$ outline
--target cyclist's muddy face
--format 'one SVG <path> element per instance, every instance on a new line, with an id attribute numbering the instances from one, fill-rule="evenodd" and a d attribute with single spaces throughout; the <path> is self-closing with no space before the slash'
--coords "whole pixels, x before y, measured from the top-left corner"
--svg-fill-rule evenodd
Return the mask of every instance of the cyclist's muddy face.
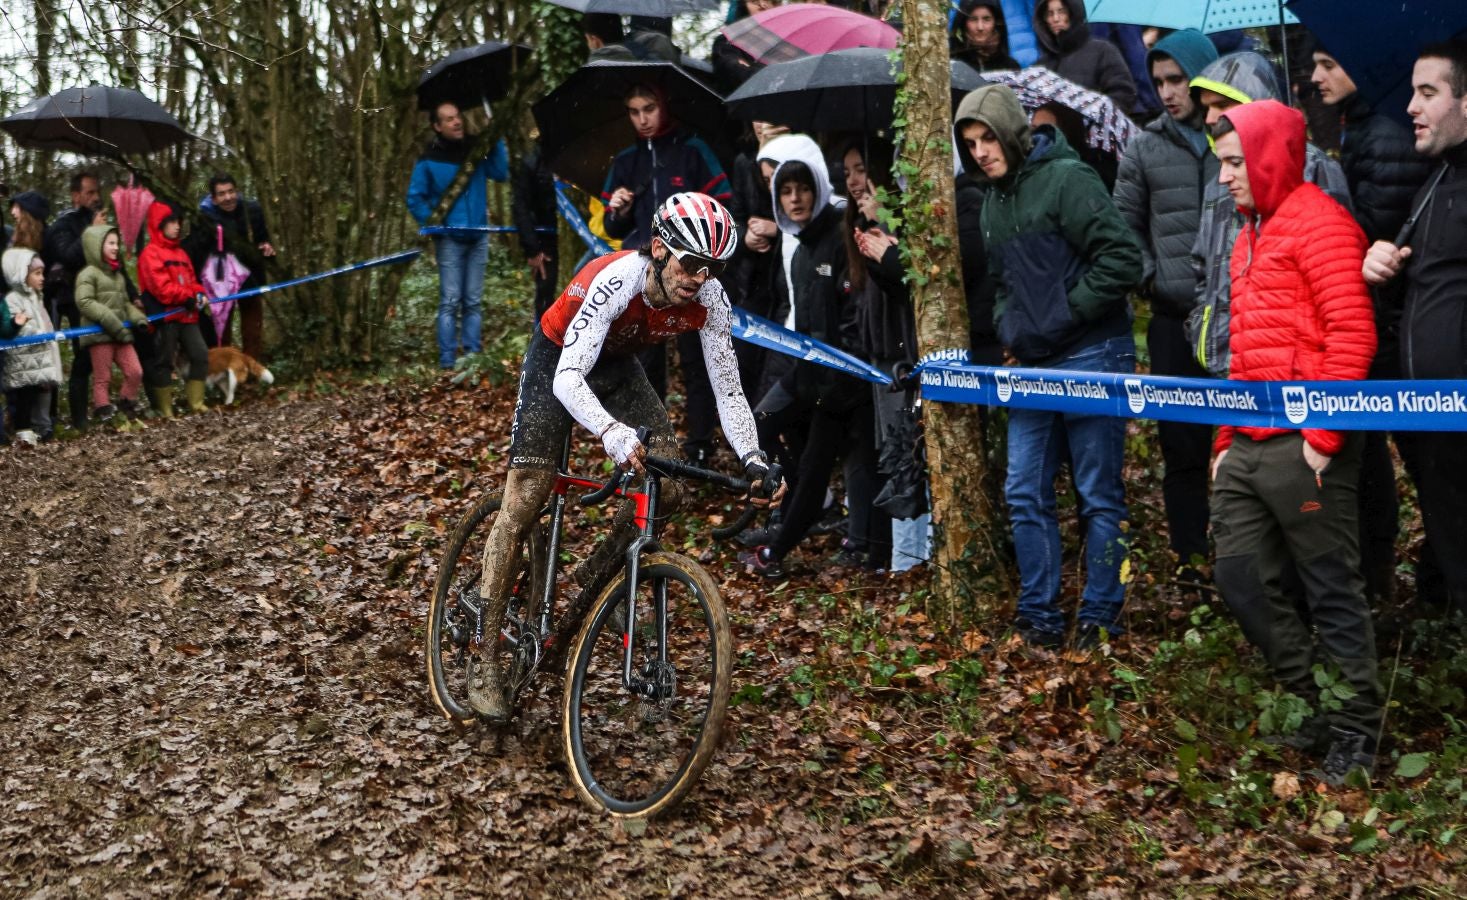
<path id="1" fill-rule="evenodd" d="M 693 301 L 709 277 L 707 267 L 700 267 L 696 274 L 691 274 L 674 255 L 670 253 L 664 273 L 664 282 L 667 286 L 670 295 L 668 299 L 675 305 L 682 305 Z"/>
<path id="2" fill-rule="evenodd" d="M 656 100 L 646 96 L 636 95 L 629 98 L 626 102 L 626 106 L 629 117 L 639 139 L 645 140 L 654 137 L 660 129 L 662 120 L 662 109 Z"/>

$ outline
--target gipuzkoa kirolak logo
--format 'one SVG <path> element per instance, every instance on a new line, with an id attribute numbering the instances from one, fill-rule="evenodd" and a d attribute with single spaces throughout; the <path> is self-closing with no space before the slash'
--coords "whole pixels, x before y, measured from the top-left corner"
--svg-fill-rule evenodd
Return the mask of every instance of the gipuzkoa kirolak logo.
<path id="1" fill-rule="evenodd" d="M 1011 399 L 1012 393 L 1012 386 L 1010 378 L 1010 372 L 1007 370 L 997 370 L 995 373 L 998 399 L 1002 402 L 1006 403 Z"/>
<path id="2" fill-rule="evenodd" d="M 1142 382 L 1139 378 L 1125 378 L 1124 382 L 1129 409 L 1134 414 L 1139 414 L 1145 409 L 1146 403 Z"/>
<path id="3" fill-rule="evenodd" d="M 1282 395 L 1286 417 L 1290 423 L 1297 425 L 1301 424 L 1306 420 L 1308 411 L 1306 393 L 1303 387 L 1295 385 L 1282 387 Z"/>

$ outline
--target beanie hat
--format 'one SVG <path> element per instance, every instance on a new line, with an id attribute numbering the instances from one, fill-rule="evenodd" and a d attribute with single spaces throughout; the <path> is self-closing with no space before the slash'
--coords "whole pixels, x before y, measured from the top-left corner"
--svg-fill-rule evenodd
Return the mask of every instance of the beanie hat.
<path id="1" fill-rule="evenodd" d="M 1196 29 L 1184 29 L 1172 33 L 1158 42 L 1146 56 L 1148 73 L 1159 56 L 1170 58 L 1178 64 L 1188 81 L 1196 77 L 1211 63 L 1218 59 L 1219 54 L 1212 41 Z"/>
<path id="2" fill-rule="evenodd" d="M 11 197 L 11 202 L 19 207 L 35 219 L 44 224 L 49 217 L 50 209 L 49 201 L 36 191 L 25 191 Z"/>

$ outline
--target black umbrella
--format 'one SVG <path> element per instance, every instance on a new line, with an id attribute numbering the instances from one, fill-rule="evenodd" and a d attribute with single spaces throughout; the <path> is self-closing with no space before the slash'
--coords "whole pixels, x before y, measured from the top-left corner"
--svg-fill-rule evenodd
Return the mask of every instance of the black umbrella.
<path id="1" fill-rule="evenodd" d="M 730 114 L 740 119 L 783 124 L 796 131 L 816 132 L 833 130 L 874 132 L 891 128 L 897 87 L 889 50 L 865 47 L 834 51 L 769 65 L 755 73 L 726 99 Z M 963 95 L 987 83 L 983 77 L 966 63 L 952 61 L 951 98 L 955 106 Z"/>
<path id="2" fill-rule="evenodd" d="M 677 124 L 712 144 L 723 129 L 726 117 L 721 97 L 672 62 L 628 62 L 596 60 L 580 68 L 532 108 L 541 133 L 541 141 L 549 168 L 563 179 L 593 194 L 599 194 L 614 155 L 637 141 L 624 102 L 625 95 L 636 85 L 655 85 L 667 99 L 668 111 Z"/>
<path id="3" fill-rule="evenodd" d="M 515 69 L 528 63 L 531 58 L 531 49 L 522 45 L 491 41 L 476 46 L 458 49 L 435 63 L 424 72 L 417 87 L 418 107 L 424 110 L 434 110 L 440 103 L 451 102 L 462 108 L 502 99 L 506 95 Z"/>
<path id="4" fill-rule="evenodd" d="M 605 13 L 666 18 L 681 14 L 724 9 L 724 0 L 548 0 L 554 5 L 586 13 Z"/>
<path id="5" fill-rule="evenodd" d="M 71 88 L 32 101 L 20 110 L 0 121 L 0 129 L 5 129 L 23 148 L 66 151 L 86 155 L 145 154 L 194 137 L 160 105 L 134 90 L 94 85 L 83 88 Z"/>

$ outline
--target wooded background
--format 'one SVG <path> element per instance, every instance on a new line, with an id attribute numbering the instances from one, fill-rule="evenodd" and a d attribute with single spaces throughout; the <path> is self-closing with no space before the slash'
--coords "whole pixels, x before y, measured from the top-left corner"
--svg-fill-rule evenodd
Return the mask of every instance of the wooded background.
<path id="1" fill-rule="evenodd" d="M 279 280 L 422 245 L 403 201 L 409 173 L 431 131 L 416 103 L 415 88 L 423 70 L 452 50 L 494 38 L 535 46 L 539 80 L 553 84 L 585 59 L 578 13 L 527 0 L 379 0 L 370 4 L 260 0 L 248 3 L 175 3 L 168 0 L 110 0 L 85 5 L 33 0 L 8 10 L 0 24 L 0 115 L 12 113 L 35 97 L 92 82 L 138 89 L 164 106 L 200 138 L 139 160 L 163 194 L 165 184 L 194 207 L 215 171 L 234 174 L 246 195 L 260 200 L 280 255 L 270 278 Z M 278 351 L 310 365 L 333 365 L 371 359 L 382 337 L 382 325 L 398 299 L 405 266 L 324 281 L 273 296 L 267 307 Z M 114 161 L 26 150 L 0 135 L 0 177 L 16 191 L 34 189 L 51 198 L 54 215 L 69 207 L 68 179 L 83 167 L 99 172 L 105 197 L 129 172 Z M 531 123 L 528 109 L 494 109 L 514 144 L 527 137 Z M 507 194 L 495 221 L 507 222 Z"/>

